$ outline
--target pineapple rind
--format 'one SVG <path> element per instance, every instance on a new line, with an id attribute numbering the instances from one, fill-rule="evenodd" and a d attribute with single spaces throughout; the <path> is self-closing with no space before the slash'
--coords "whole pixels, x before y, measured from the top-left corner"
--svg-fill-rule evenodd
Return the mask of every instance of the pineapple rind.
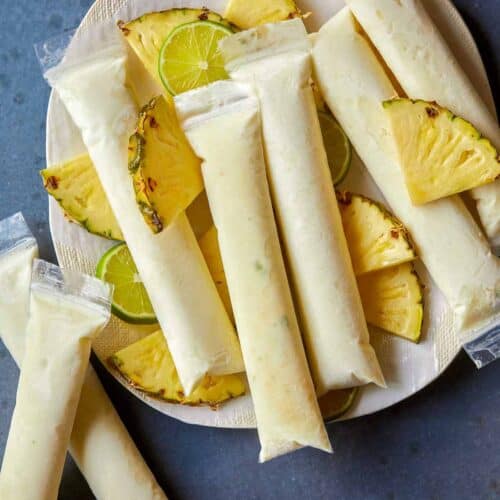
<path id="1" fill-rule="evenodd" d="M 405 263 L 398 266 L 381 270 L 358 277 L 358 285 L 367 322 L 388 332 L 410 340 L 417 343 L 420 339 L 423 321 L 423 287 L 412 263 Z"/>
<path id="2" fill-rule="evenodd" d="M 179 125 L 175 111 L 170 101 L 160 96 L 153 99 L 141 110 L 136 131 L 129 140 L 129 170 L 132 176 L 134 189 L 138 206 L 146 222 L 154 233 L 159 233 L 171 223 L 173 219 L 188 207 L 204 188 L 200 167 L 200 161 L 194 153 Z"/>
<path id="3" fill-rule="evenodd" d="M 243 395 L 245 391 L 245 378 L 243 374 L 235 374 L 220 376 L 213 376 L 207 375 L 193 392 L 187 398 L 183 391 L 171 356 L 166 343 L 163 333 L 159 330 L 121 350 L 110 357 L 109 362 L 129 384 L 153 397 L 169 402 L 187 405 L 209 405 L 214 407 L 230 399 Z"/>
<path id="4" fill-rule="evenodd" d="M 107 199 L 90 157 L 86 154 L 77 157 L 65 163 L 49 167 L 40 171 L 46 191 L 57 201 L 69 219 L 79 224 L 91 233 L 108 239 L 119 240 L 124 239 L 121 231 Z"/>
<path id="5" fill-rule="evenodd" d="M 348 244 L 354 271 L 357 276 L 388 267 L 415 260 L 417 257 L 408 232 L 401 222 L 381 204 L 362 195 L 345 192 L 336 192 L 342 219 L 344 230 Z"/>
<path id="6" fill-rule="evenodd" d="M 389 116 L 409 194 L 414 204 L 426 203 L 492 182 L 500 176 L 500 158 L 497 151 L 490 141 L 486 138 L 469 122 L 434 102 L 401 98 L 385 101 L 383 104 Z"/>

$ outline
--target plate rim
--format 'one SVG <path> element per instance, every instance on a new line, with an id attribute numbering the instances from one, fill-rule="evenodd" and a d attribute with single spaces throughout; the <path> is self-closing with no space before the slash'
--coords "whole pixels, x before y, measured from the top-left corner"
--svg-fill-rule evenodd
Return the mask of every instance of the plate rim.
<path id="1" fill-rule="evenodd" d="M 177 406 L 167 402 L 159 401 L 145 393 L 135 388 L 128 383 L 113 369 L 96 355 L 99 362 L 110 375 L 124 388 L 151 408 L 167 416 L 175 418 L 191 425 L 200 425 L 208 427 L 248 429 L 256 427 L 247 424 L 235 423 L 229 425 L 220 425 L 209 422 L 199 422 L 195 423 L 184 420 L 176 415 L 172 415 L 164 410 L 162 406 Z M 443 365 L 438 368 L 433 375 L 418 386 L 396 401 L 372 408 L 360 414 L 352 415 L 350 410 L 338 419 L 327 421 L 325 425 L 331 425 L 337 422 L 356 419 L 376 413 L 396 405 L 406 400 L 431 384 L 440 377 L 457 357 L 461 350 L 458 345 L 456 350 Z M 486 69 L 478 47 L 473 36 L 461 14 L 451 0 L 444 0 L 445 8 L 455 15 L 457 28 L 468 37 L 464 44 L 468 44 L 481 70 L 489 99 L 487 103 L 489 108 L 493 105 L 493 111 L 495 112 L 495 103 Z M 55 215 L 55 210 L 61 210 L 57 203 L 47 194 L 49 202 L 48 213 L 50 234 L 58 262 L 62 260 L 56 241 L 53 219 Z M 50 114 L 54 104 L 55 91 L 51 89 L 48 102 L 45 122 L 46 134 L 46 162 L 48 164 L 50 135 Z M 86 24 L 94 13 L 107 0 L 95 0 L 82 19 L 77 29 Z M 361 387 L 356 400 L 362 397 L 363 387 Z M 250 397 L 249 393 L 244 397 Z"/>

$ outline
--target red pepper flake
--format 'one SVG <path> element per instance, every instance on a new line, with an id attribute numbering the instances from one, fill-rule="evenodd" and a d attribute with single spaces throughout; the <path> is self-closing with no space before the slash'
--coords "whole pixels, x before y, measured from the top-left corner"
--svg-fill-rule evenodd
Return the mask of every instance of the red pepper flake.
<path id="1" fill-rule="evenodd" d="M 393 229 L 391 231 L 391 237 L 395 239 L 398 239 L 399 238 L 399 234 L 400 234 L 399 230 Z"/>
<path id="2" fill-rule="evenodd" d="M 45 188 L 48 188 L 54 190 L 58 188 L 59 180 L 56 176 L 49 176 L 46 181 L 45 186 Z"/>
<path id="3" fill-rule="evenodd" d="M 439 111 L 436 108 L 429 106 L 425 108 L 428 116 L 431 118 L 434 118 L 438 116 L 439 115 Z"/>
<path id="4" fill-rule="evenodd" d="M 149 190 L 152 192 L 155 190 L 158 184 L 153 178 L 149 177 L 148 177 L 147 181 Z"/>

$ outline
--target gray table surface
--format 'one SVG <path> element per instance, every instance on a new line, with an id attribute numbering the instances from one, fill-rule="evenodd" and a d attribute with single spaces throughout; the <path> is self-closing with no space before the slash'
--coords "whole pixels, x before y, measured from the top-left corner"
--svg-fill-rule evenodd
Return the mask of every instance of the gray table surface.
<path id="1" fill-rule="evenodd" d="M 307 448 L 264 465 L 257 465 L 258 441 L 255 431 L 226 430 L 189 426 L 155 412 L 128 393 L 93 360 L 106 389 L 128 429 L 161 484 L 171 499 L 388 499 L 500 499 L 500 362 L 478 372 L 464 355 L 460 356 L 439 380 L 410 399 L 375 415 L 329 426 L 336 452 L 332 457 Z M 49 91 L 41 76 L 32 47 L 34 43 L 77 25 L 91 4 L 91 0 L 4 0 L 0 22 L 0 152 L 2 175 L 0 186 L 0 219 L 22 209 L 40 244 L 42 258 L 55 261 L 48 225 L 47 201 L 37 171 L 45 166 L 45 115 Z M 496 100 L 499 106 L 500 0 L 454 0 L 476 39 L 487 68 Z M 0 454 L 4 449 L 15 399 L 18 371 L 5 348 L 0 345 Z M 60 500 L 82 500 L 94 498 L 74 463 L 68 458 L 60 491 Z"/>

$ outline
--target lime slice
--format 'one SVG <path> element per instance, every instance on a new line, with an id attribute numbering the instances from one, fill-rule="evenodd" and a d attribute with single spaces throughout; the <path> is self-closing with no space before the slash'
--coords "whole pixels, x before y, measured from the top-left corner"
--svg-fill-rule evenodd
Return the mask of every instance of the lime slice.
<path id="1" fill-rule="evenodd" d="M 349 169 L 351 162 L 351 145 L 344 131 L 330 113 L 320 111 L 318 114 L 329 165 L 331 172 L 333 184 L 336 186 L 344 179 Z"/>
<path id="2" fill-rule="evenodd" d="M 114 285 L 112 308 L 113 313 L 127 323 L 140 324 L 152 324 L 157 322 L 155 314 L 145 288 L 139 276 L 136 266 L 128 249 L 125 243 L 120 243 L 107 251 L 101 258 L 96 269 L 96 276 L 101 279 Z"/>
<path id="3" fill-rule="evenodd" d="M 161 49 L 159 59 L 159 75 L 167 90 L 174 95 L 208 84 L 215 81 L 229 78 L 224 68 L 224 62 L 218 46 L 220 40 L 232 34 L 232 32 L 227 26 L 210 21 L 195 21 L 178 26 L 173 30 L 165 41 Z"/>
<path id="4" fill-rule="evenodd" d="M 345 414 L 349 410 L 353 403 L 358 392 L 358 388 L 352 388 L 350 389 L 345 389 L 333 390 L 319 398 L 319 404 L 324 420 L 327 422 L 334 420 Z"/>

